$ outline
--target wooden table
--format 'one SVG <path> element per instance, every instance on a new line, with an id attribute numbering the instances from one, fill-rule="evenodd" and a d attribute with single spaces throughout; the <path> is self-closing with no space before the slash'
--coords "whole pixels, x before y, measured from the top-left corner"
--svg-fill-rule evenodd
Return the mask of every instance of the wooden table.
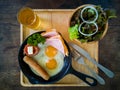
<path id="1" fill-rule="evenodd" d="M 120 90 L 120 85 L 119 87 L 120 79 L 120 65 L 119 61 L 120 55 L 120 29 L 120 23 L 119 0 L 114 0 L 113 2 L 110 0 L 85 0 L 72 0 L 68 2 L 67 0 L 22 0 L 0 0 L 0 90 L 33 90 L 31 89 L 37 90 L 41 90 L 39 89 L 46 90 L 55 89 L 59 90 L 63 89 L 62 90 L 68 89 L 71 90 L 75 89 L 80 90 Z M 22 7 L 25 6 L 30 6 L 31 8 L 48 9 L 46 8 L 57 9 L 64 9 L 62 8 L 69 9 L 73 9 L 80 5 L 84 4 L 86 3 L 99 4 L 103 6 L 105 8 L 109 7 L 110 8 L 112 7 L 116 9 L 118 18 L 117 19 L 113 19 L 109 21 L 109 29 L 106 36 L 99 42 L 99 62 L 103 65 L 110 69 L 115 73 L 115 77 L 111 79 L 106 76 L 103 72 L 99 71 L 101 76 L 105 79 L 106 83 L 104 86 L 98 84 L 98 85 L 94 87 L 55 87 L 57 88 L 51 87 L 50 88 L 42 87 L 26 88 L 21 86 L 20 83 L 20 74 L 19 72 L 20 70 L 17 57 L 20 44 L 20 31 L 19 24 L 17 21 L 16 15 L 18 10 Z"/>

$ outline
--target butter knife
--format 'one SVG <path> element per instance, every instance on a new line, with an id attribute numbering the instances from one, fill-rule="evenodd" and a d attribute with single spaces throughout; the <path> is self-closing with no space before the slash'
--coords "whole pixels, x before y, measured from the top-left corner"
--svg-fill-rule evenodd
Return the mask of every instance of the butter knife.
<path id="1" fill-rule="evenodd" d="M 109 78 L 113 78 L 114 77 L 114 73 L 108 69 L 97 62 L 96 61 L 96 60 L 91 57 L 88 52 L 83 49 L 79 46 L 75 44 L 71 43 L 67 43 L 76 50 L 90 61 L 102 70 Z"/>

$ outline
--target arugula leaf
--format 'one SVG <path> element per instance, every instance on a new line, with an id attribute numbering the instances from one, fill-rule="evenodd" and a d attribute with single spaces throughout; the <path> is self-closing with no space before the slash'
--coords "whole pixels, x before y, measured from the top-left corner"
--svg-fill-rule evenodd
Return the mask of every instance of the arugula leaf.
<path id="1" fill-rule="evenodd" d="M 112 18 L 116 18 L 117 16 L 116 15 L 116 11 L 113 9 L 106 9 L 105 12 L 108 19 Z"/>
<path id="2" fill-rule="evenodd" d="M 87 39 L 80 39 L 81 43 L 84 43 L 88 41 Z"/>
<path id="3" fill-rule="evenodd" d="M 69 35 L 71 40 L 79 38 L 78 25 L 79 24 L 75 24 L 75 26 L 70 27 L 68 31 L 69 31 Z"/>

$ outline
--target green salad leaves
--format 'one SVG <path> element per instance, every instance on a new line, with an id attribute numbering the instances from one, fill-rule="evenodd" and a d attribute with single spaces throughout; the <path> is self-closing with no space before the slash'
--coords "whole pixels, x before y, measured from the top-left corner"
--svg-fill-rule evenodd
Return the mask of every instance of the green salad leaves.
<path id="1" fill-rule="evenodd" d="M 79 25 L 83 23 L 83 21 L 80 16 L 82 9 L 83 8 L 81 8 L 77 10 L 76 11 L 73 15 L 70 22 L 70 26 L 68 32 L 69 30 L 69 36 L 71 40 L 76 39 L 77 39 L 82 42 L 88 42 L 100 40 L 100 38 L 101 38 L 103 34 L 106 29 L 106 27 L 108 20 L 112 18 L 116 18 L 117 17 L 116 15 L 116 11 L 113 9 L 105 9 L 103 10 L 101 6 L 97 5 L 93 7 L 97 8 L 96 9 L 98 13 L 98 17 L 96 21 L 94 22 L 97 24 L 98 28 L 97 34 L 96 32 L 94 35 L 90 36 L 86 36 L 81 34 L 78 29 L 79 29 Z M 91 20 L 89 21 L 93 20 L 96 15 L 94 11 L 91 9 L 86 9 L 83 14 L 85 20 L 88 20 L 86 21 Z M 95 25 L 90 26 L 88 27 L 90 28 L 86 30 L 86 29 L 88 26 L 84 25 L 81 27 L 81 29 L 82 33 L 89 34 L 93 33 L 95 29 Z"/>
<path id="2" fill-rule="evenodd" d="M 78 26 L 78 24 L 76 24 L 76 25 L 69 28 L 69 35 L 71 40 L 75 39 L 79 37 Z"/>
<path id="3" fill-rule="evenodd" d="M 27 44 L 34 45 L 32 46 L 37 46 L 39 42 L 40 43 L 44 44 L 44 43 L 46 40 L 46 38 L 42 36 L 40 35 L 42 34 L 36 33 L 34 34 L 29 37 L 28 36 L 27 43 Z"/>

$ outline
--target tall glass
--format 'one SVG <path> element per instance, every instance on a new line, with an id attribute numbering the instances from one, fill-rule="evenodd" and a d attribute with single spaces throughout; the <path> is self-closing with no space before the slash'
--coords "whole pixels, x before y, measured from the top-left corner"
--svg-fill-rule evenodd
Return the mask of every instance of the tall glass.
<path id="1" fill-rule="evenodd" d="M 36 13 L 35 15 L 35 13 L 31 8 L 25 7 L 21 9 L 20 10 L 18 13 L 17 18 L 19 22 L 25 26 L 30 28 L 36 30 L 40 29 L 41 20 L 40 19 L 37 15 Z"/>

